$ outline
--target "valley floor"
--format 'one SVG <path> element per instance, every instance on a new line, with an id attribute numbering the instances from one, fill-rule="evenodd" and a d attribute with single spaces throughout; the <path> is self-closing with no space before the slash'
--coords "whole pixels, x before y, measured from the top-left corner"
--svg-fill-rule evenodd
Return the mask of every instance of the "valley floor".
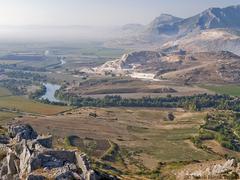
<path id="1" fill-rule="evenodd" d="M 51 133 L 57 138 L 63 139 L 67 137 L 71 137 L 75 139 L 74 141 L 77 148 L 86 152 L 94 158 L 115 168 L 121 171 L 121 174 L 139 175 L 139 172 L 151 172 L 159 168 L 159 162 L 165 163 L 182 162 L 186 162 L 212 160 L 216 160 L 221 158 L 219 155 L 210 153 L 201 149 L 195 147 L 190 140 L 191 137 L 198 134 L 198 129 L 204 122 L 204 117 L 207 112 L 187 112 L 181 109 L 140 108 L 81 108 L 56 115 L 39 117 L 29 116 L 22 118 L 15 118 L 18 122 L 31 124 L 40 133 Z M 108 141 L 111 147 L 115 144 L 119 149 L 117 148 L 114 156 L 108 161 L 101 161 L 109 146 Z M 168 121 L 168 115 L 171 111 L 175 117 L 174 121 Z M 56 141 L 56 145 L 62 144 L 65 140 Z"/>

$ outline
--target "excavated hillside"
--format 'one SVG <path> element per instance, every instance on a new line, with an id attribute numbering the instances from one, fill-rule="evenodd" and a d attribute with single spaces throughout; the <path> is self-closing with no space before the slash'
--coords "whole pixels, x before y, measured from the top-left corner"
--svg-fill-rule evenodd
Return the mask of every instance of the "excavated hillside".
<path id="1" fill-rule="evenodd" d="M 122 58 L 112 61 L 107 62 L 101 66 L 94 69 L 96 73 L 105 74 L 109 74 L 109 73 L 118 75 L 119 74 L 133 77 L 138 78 L 137 74 L 141 74 L 141 76 L 149 77 L 150 80 L 166 80 L 188 82 L 197 83 L 208 82 L 221 83 L 219 82 L 238 83 L 240 80 L 240 57 L 232 53 L 227 51 L 209 52 L 189 52 L 180 50 L 176 52 L 166 53 L 154 51 L 142 51 L 125 54 Z"/>

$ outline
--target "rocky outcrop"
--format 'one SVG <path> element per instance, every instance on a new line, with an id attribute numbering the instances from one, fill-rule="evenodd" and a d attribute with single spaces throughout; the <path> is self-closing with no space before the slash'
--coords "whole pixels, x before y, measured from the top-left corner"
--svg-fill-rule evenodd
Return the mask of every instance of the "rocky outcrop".
<path id="1" fill-rule="evenodd" d="M 45 180 L 47 179 L 43 176 L 39 175 L 34 175 L 30 174 L 27 178 L 27 180 Z"/>
<path id="2" fill-rule="evenodd" d="M 223 163 L 219 163 L 212 165 L 200 165 L 200 167 L 196 170 L 187 169 L 183 171 L 182 171 L 177 175 L 177 179 L 226 179 L 239 179 L 240 171 L 239 172 L 240 165 L 236 163 L 237 162 L 233 159 L 229 159 Z"/>
<path id="3" fill-rule="evenodd" d="M 10 128 L 8 129 L 10 137 L 15 138 L 19 143 L 22 139 L 29 140 L 37 138 L 38 135 L 37 134 L 30 125 L 13 125 L 8 127 Z"/>
<path id="4" fill-rule="evenodd" d="M 35 130 L 29 125 L 13 125 L 9 127 L 9 141 L 4 141 L 5 144 L 0 144 L 4 146 L 7 153 L 6 157 L 0 162 L 0 179 L 21 179 L 25 176 L 27 180 L 33 180 L 54 179 L 65 180 L 72 179 L 90 180 L 107 179 L 116 179 L 118 178 L 97 172 L 92 168 L 89 160 L 85 154 L 80 154 L 76 151 L 56 150 L 52 148 L 52 136 L 39 136 Z"/>

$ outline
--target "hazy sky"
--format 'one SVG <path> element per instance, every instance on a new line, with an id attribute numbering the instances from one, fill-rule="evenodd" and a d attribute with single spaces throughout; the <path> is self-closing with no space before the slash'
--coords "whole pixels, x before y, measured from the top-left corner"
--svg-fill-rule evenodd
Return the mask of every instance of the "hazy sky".
<path id="1" fill-rule="evenodd" d="M 226 6 L 240 4 L 240 0 L 0 0 L 0 25 L 94 25 L 98 26 L 121 25 L 129 23 L 139 23 L 146 24 L 150 22 L 154 17 L 158 16 L 162 13 L 168 13 L 182 17 L 187 17 L 199 12 L 209 7 L 224 7 Z"/>

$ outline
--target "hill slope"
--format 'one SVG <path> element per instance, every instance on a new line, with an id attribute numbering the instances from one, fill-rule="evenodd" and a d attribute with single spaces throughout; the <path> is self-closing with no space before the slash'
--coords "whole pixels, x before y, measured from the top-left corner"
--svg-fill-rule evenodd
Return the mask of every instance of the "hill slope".
<path id="1" fill-rule="evenodd" d="M 109 74 L 124 75 L 131 76 L 136 78 L 141 75 L 144 79 L 157 80 L 166 80 L 187 82 L 194 83 L 204 83 L 208 82 L 217 83 L 221 82 L 236 83 L 240 82 L 240 57 L 230 52 L 225 51 L 213 52 L 208 52 L 190 53 L 185 51 L 181 51 L 173 53 L 166 53 L 154 51 L 141 51 L 137 52 L 126 54 L 121 58 L 116 60 L 107 62 L 101 66 L 97 67 L 94 69 L 96 73 L 105 74 Z"/>
<path id="2" fill-rule="evenodd" d="M 240 31 L 236 31 L 223 29 L 212 29 L 210 30 L 206 30 L 202 31 L 192 34 L 187 35 L 176 40 L 170 41 L 164 44 L 161 48 L 165 51 L 173 51 L 182 49 L 183 50 L 194 52 L 218 51 L 229 51 L 234 53 L 240 55 Z"/>

